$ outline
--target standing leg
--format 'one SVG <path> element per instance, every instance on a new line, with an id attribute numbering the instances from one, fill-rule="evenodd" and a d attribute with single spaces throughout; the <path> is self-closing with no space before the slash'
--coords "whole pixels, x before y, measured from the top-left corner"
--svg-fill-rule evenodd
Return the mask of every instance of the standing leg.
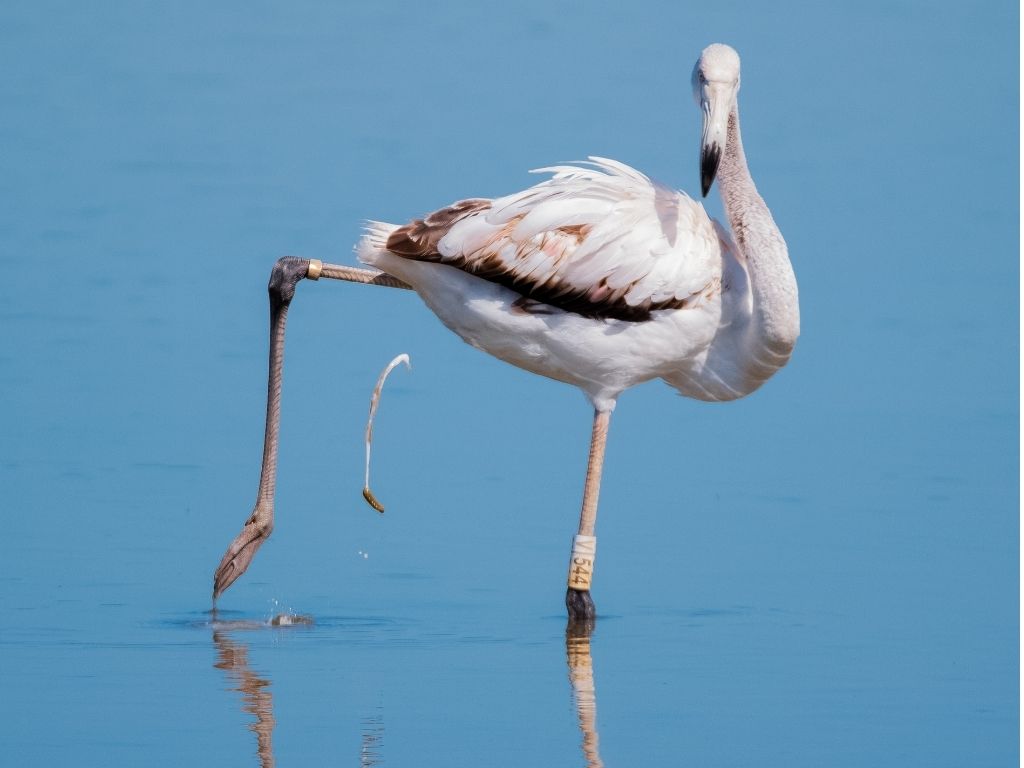
<path id="1" fill-rule="evenodd" d="M 596 617 L 596 611 L 590 592 L 596 549 L 595 525 L 604 455 L 610 419 L 610 411 L 595 411 L 587 472 L 578 532 L 574 539 L 569 571 L 566 603 L 570 622 L 592 622 Z"/>

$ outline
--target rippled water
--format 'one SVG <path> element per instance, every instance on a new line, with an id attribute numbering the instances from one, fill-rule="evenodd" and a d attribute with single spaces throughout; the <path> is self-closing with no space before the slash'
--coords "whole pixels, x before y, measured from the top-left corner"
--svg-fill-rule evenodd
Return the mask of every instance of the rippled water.
<path id="1" fill-rule="evenodd" d="M 863 3 L 853 7 L 648 4 L 608 7 L 375 4 L 185 4 L 6 3 L 0 10 L 0 256 L 6 275 L 0 338 L 0 737 L 5 761 L 20 765 L 661 765 L 997 766 L 1016 762 L 1018 737 L 1017 7 Z M 258 475 L 265 390 L 266 275 L 282 253 L 346 262 L 363 218 L 405 219 L 462 196 L 503 194 L 530 182 L 526 169 L 594 153 L 617 158 L 694 191 L 699 119 L 687 94 L 691 60 L 712 39 L 734 43 L 744 57 L 744 133 L 754 174 L 787 237 L 800 283 L 804 331 L 792 364 L 753 398 L 718 408 L 685 401 L 654 385 L 624 395 L 613 421 L 598 525 L 597 630 L 567 635 L 561 596 L 585 464 L 591 414 L 576 392 L 488 360 L 451 337 L 411 295 L 325 282 L 300 285 L 289 324 L 277 528 L 249 571 L 210 614 L 210 578 L 223 549 L 250 511 Z M 374 488 L 389 510 L 381 517 L 362 502 L 362 429 L 378 370 L 398 352 L 410 352 L 414 369 L 390 379 L 376 428 Z"/>

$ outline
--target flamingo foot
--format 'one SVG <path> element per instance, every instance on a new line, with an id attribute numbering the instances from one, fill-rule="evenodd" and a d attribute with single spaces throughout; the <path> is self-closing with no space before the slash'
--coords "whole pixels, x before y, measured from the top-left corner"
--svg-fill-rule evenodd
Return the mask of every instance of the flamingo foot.
<path id="1" fill-rule="evenodd" d="M 246 571 L 256 552 L 269 537 L 273 529 L 272 512 L 258 506 L 250 518 L 245 523 L 241 532 L 230 544 L 214 574 L 213 593 L 214 605 L 220 595 Z"/>
<path id="2" fill-rule="evenodd" d="M 565 600 L 570 624 L 593 625 L 596 619 L 596 608 L 589 590 L 577 590 L 570 587 L 567 591 Z"/>

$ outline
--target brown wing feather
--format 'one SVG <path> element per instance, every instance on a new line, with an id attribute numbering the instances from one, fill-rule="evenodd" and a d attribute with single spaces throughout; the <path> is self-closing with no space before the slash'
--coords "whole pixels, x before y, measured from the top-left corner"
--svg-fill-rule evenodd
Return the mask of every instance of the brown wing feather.
<path id="1" fill-rule="evenodd" d="M 424 219 L 417 219 L 394 230 L 388 238 L 386 245 L 387 250 L 397 255 L 414 260 L 441 261 L 436 245 L 458 221 L 472 214 L 488 209 L 492 201 L 484 199 L 467 199 L 456 203 L 427 215 Z"/>

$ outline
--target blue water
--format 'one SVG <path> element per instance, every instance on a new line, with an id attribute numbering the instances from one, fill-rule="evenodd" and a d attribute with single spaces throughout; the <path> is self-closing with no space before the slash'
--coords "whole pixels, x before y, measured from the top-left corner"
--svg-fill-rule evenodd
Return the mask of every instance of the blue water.
<path id="1" fill-rule="evenodd" d="M 0 7 L 0 257 L 5 277 L 0 313 L 0 745 L 13 765 L 536 765 L 1003 766 L 1018 762 L 1018 7 L 1011 3 L 705 4 L 519 4 L 7 3 Z M 594 154 L 614 157 L 694 193 L 700 122 L 687 85 L 694 58 L 709 41 L 730 42 L 743 55 L 742 124 L 752 171 L 787 239 L 801 288 L 803 334 L 791 364 L 754 397 L 720 407 L 693 403 L 654 383 L 625 394 L 614 417 L 602 493 L 595 597 L 602 615 L 589 644 L 565 636 L 563 583 L 585 466 L 591 414 L 577 391 L 507 367 L 462 345 L 409 294 L 324 281 L 301 284 L 290 318 L 276 531 L 249 571 L 208 614 L 212 569 L 250 511 L 258 478 L 266 372 L 266 278 L 283 253 L 346 263 L 363 219 L 404 220 L 463 197 L 501 195 L 531 182 L 526 169 Z M 390 379 L 376 427 L 374 489 L 389 508 L 381 517 L 362 503 L 362 433 L 369 394 L 380 368 L 401 351 L 415 367 Z M 313 625 L 267 627 L 278 614 L 312 616 Z"/>

